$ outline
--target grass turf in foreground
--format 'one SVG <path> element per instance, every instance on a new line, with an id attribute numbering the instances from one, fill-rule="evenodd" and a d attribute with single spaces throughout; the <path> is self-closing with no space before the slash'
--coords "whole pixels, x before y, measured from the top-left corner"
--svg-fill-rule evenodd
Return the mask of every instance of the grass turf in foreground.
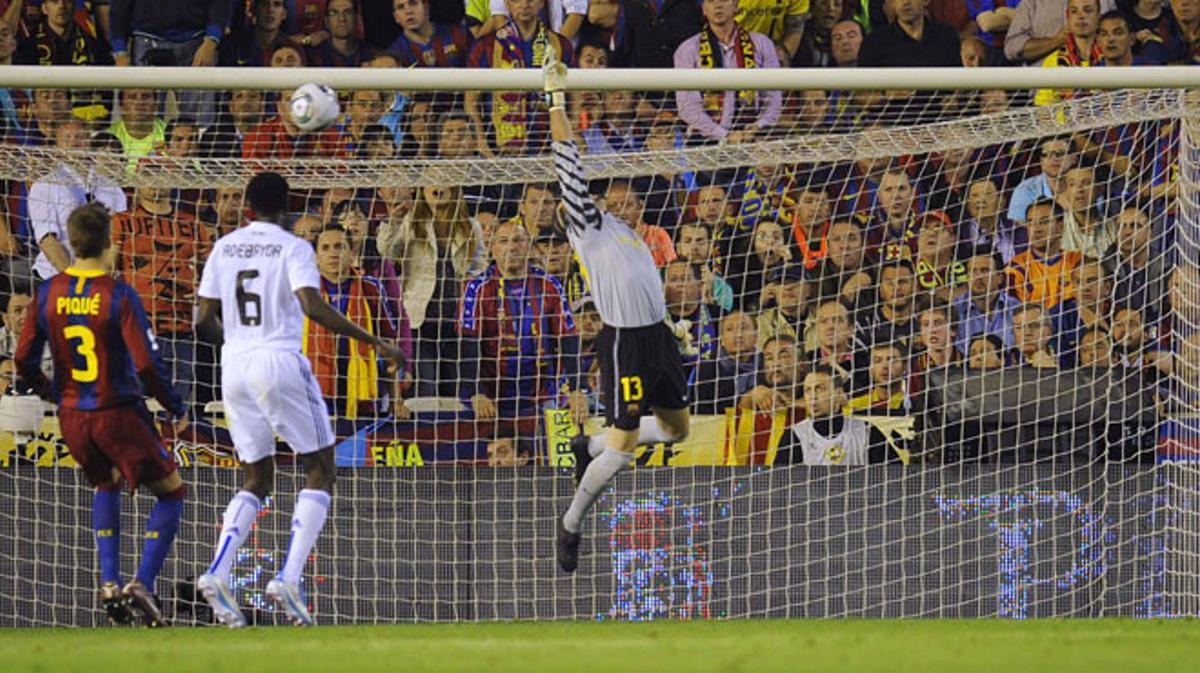
<path id="1" fill-rule="evenodd" d="M 155 631 L 124 629 L 52 629 L 0 630 L 0 670 L 10 673 L 30 671 L 53 673 L 118 671 L 136 673 L 143 671 L 256 673 L 314 671 L 485 671 L 489 673 L 552 671 L 725 671 L 868 671 L 1054 673 L 1115 671 L 1192 672 L 1200 670 L 1200 624 L 1193 620 L 1141 621 L 1111 619 L 1015 622 L 999 621 L 747 621 L 635 624 L 587 623 L 520 623 L 249 629 L 230 631 L 214 628 Z"/>

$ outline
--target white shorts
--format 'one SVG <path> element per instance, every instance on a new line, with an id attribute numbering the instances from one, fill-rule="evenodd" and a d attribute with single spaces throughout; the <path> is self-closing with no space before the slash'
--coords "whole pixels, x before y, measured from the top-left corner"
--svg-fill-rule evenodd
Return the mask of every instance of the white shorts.
<path id="1" fill-rule="evenodd" d="M 296 454 L 311 453 L 334 444 L 334 437 L 327 409 L 307 358 L 300 353 L 259 349 L 244 353 L 222 363 L 223 404 L 231 436 L 239 458 L 244 463 L 253 463 L 275 454 L 275 435 L 281 437 Z"/>

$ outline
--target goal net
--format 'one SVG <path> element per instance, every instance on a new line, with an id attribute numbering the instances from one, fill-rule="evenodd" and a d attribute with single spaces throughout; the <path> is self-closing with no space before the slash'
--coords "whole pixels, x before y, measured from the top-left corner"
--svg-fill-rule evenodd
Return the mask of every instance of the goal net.
<path id="1" fill-rule="evenodd" d="M 1029 91 L 892 92 L 755 90 L 694 100 L 697 109 L 748 101 L 729 134 L 682 120 L 673 92 L 573 92 L 569 109 L 595 200 L 633 225 L 661 268 L 670 318 L 692 337 L 680 346 L 692 399 L 691 435 L 678 445 L 643 447 L 585 520 L 581 567 L 569 577 L 554 566 L 554 525 L 573 493 L 571 436 L 602 432 L 605 412 L 594 342 L 601 324 L 588 295 L 589 275 L 556 227 L 559 193 L 548 151 L 545 109 L 533 93 L 342 91 L 344 118 L 328 132 L 302 135 L 276 118 L 279 92 L 219 91 L 216 121 L 204 127 L 170 93 L 130 90 L 96 95 L 107 117 L 75 117 L 83 90 L 16 90 L 20 124 L 0 147 L 5 353 L 10 356 L 38 283 L 60 267 L 65 217 L 71 205 L 97 199 L 114 211 L 114 271 L 140 293 L 177 386 L 191 400 L 192 425 L 180 435 L 161 428 L 189 489 L 184 525 L 156 590 L 177 623 L 211 623 L 192 583 L 211 558 L 224 507 L 241 482 L 221 400 L 220 348 L 193 329 L 197 283 L 212 242 L 245 222 L 242 189 L 255 171 L 277 170 L 292 187 L 291 230 L 313 243 L 326 298 L 358 325 L 397 341 L 410 360 L 394 382 L 372 352 L 306 323 L 303 346 L 335 422 L 338 475 L 333 508 L 302 583 L 318 623 L 336 624 L 515 619 L 655 620 L 748 617 L 918 617 L 1179 616 L 1200 614 L 1200 481 L 1193 461 L 1200 444 L 1200 306 L 1197 99 L 1182 90 L 1060 91 L 1053 106 L 1034 106 Z M 60 436 L 53 408 L 33 398 L 5 358 L 0 424 L 0 625 L 100 625 L 89 491 Z M 235 564 L 233 589 L 256 622 L 276 620 L 262 590 L 282 564 L 299 473 L 282 443 L 276 488 Z M 131 572 L 149 497 L 125 499 L 123 564 Z"/>

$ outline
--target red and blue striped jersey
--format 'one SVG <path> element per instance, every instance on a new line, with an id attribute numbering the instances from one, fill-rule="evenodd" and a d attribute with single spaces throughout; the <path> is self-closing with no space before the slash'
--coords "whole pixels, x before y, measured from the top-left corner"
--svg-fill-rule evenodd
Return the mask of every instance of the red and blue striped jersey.
<path id="1" fill-rule="evenodd" d="M 145 394 L 151 394 L 176 417 L 183 415 L 186 409 L 184 401 L 172 385 L 140 298 L 130 286 L 103 272 L 71 268 L 41 284 L 35 296 L 36 313 L 25 321 L 15 357 L 19 371 L 41 396 L 56 400 L 60 406 L 80 410 L 99 410 L 142 400 Z M 40 370 L 41 353 L 49 342 L 55 379 L 51 382 Z"/>

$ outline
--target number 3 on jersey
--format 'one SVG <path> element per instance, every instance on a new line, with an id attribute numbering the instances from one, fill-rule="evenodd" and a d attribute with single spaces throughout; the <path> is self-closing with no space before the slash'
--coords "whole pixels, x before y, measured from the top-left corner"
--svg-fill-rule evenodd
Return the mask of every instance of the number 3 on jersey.
<path id="1" fill-rule="evenodd" d="M 71 373 L 73 380 L 82 383 L 88 383 L 95 382 L 98 378 L 98 360 L 95 349 L 95 336 L 92 330 L 86 325 L 68 325 L 63 332 L 64 336 L 68 341 L 79 340 L 74 351 L 84 359 L 84 369 L 78 369 L 72 368 Z"/>
<path id="2" fill-rule="evenodd" d="M 236 279 L 236 297 L 240 322 L 243 326 L 252 327 L 262 325 L 262 306 L 261 295 L 247 291 L 245 285 L 246 281 L 257 278 L 260 272 L 256 269 L 249 269 L 238 272 Z"/>

